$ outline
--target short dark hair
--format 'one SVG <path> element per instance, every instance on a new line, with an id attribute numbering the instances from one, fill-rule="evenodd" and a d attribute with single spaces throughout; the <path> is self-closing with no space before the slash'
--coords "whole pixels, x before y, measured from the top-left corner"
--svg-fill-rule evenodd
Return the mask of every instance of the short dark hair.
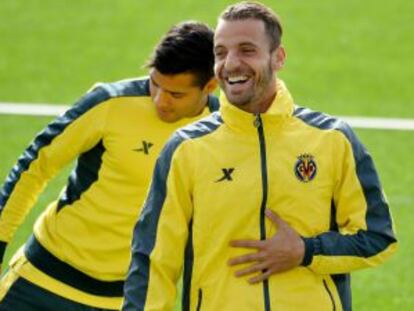
<path id="1" fill-rule="evenodd" d="M 214 61 L 213 44 L 214 32 L 205 24 L 195 21 L 186 21 L 172 27 L 164 36 L 155 48 L 152 55 L 147 63 L 147 68 L 154 68 L 163 74 L 169 75 L 183 73 L 191 73 L 195 75 L 195 84 L 200 87 L 204 87 L 211 79 L 214 75 Z"/>
<path id="2" fill-rule="evenodd" d="M 250 19 L 255 19 L 263 21 L 265 27 L 266 33 L 270 40 L 270 45 L 271 51 L 279 47 L 281 43 L 281 39 L 283 31 L 281 24 L 280 19 L 273 10 L 258 2 L 250 1 L 244 1 L 228 6 L 218 18 L 227 21 L 232 21 Z"/>

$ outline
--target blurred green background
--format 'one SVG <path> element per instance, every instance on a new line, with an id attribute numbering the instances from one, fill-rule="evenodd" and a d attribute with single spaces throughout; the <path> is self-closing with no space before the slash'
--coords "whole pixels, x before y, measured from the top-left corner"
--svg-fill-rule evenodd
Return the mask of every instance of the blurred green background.
<path id="1" fill-rule="evenodd" d="M 153 47 L 170 26 L 180 21 L 191 19 L 201 20 L 214 27 L 218 14 L 233 1 L 147 0 L 53 0 L 1 0 L 0 5 L 0 101 L 40 103 L 71 104 L 97 81 L 112 81 L 145 74 L 144 64 Z M 414 96 L 411 86 L 414 80 L 414 25 L 412 21 L 414 2 L 403 0 L 384 1 L 330 0 L 262 1 L 279 13 L 284 25 L 283 43 L 287 50 L 288 58 L 284 69 L 280 74 L 289 87 L 297 103 L 318 110 L 337 115 L 349 115 L 414 118 Z M 414 204 L 414 165 L 411 159 L 414 152 L 414 131 L 361 130 L 357 128 L 357 133 L 373 155 L 392 208 L 400 243 L 399 251 L 391 260 L 378 268 L 355 272 L 353 276 L 354 310 L 414 310 L 414 272 L 412 266 L 414 234 L 412 209 Z M 4 180 L 11 167 L 35 134 L 50 121 L 50 117 L 36 117 L 0 115 L 0 181 Z M 67 172 L 63 172 L 48 188 L 19 231 L 7 251 L 7 259 L 31 231 L 35 216 L 56 196 L 66 179 Z"/>

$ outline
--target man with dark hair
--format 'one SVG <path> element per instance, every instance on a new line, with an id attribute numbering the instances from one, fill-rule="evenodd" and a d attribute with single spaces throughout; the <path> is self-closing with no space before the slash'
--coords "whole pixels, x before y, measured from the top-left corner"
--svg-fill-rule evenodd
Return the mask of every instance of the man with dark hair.
<path id="1" fill-rule="evenodd" d="M 150 68 L 155 68 L 162 73 L 175 74 L 186 72 L 190 69 L 191 73 L 195 74 L 196 83 L 202 86 L 206 85 L 214 75 L 214 57 L 212 57 L 210 31 L 204 24 L 194 23 L 184 23 L 180 25 L 172 27 L 165 38 L 156 46 L 153 57 L 149 61 L 147 65 Z M 208 34 L 208 39 L 205 38 Z"/>
<path id="2" fill-rule="evenodd" d="M 128 269 L 132 231 L 144 199 L 156 158 L 164 143 L 175 129 L 210 113 L 218 108 L 218 100 L 209 94 L 217 87 L 214 77 L 213 32 L 206 25 L 196 22 L 186 22 L 173 27 L 158 44 L 148 65 L 150 73 L 149 77 L 121 81 L 113 83 L 98 84 L 65 113 L 47 126 L 26 150 L 8 176 L 0 194 L 0 244 L 2 257 L 7 244 L 49 179 L 74 159 L 78 160 L 60 197 L 49 206 L 37 221 L 34 232 L 23 249 L 16 254 L 10 263 L 10 269 L 0 284 L 0 310 L 16 311 L 47 310 L 51 311 L 94 310 L 119 310 L 122 301 L 124 280 Z"/>
<path id="3" fill-rule="evenodd" d="M 268 311 L 272 310 L 313 311 L 351 310 L 350 271 L 380 264 L 395 251 L 397 245 L 389 209 L 371 157 L 347 124 L 327 115 L 296 106 L 286 86 L 276 75 L 285 61 L 285 51 L 279 43 L 282 32 L 278 18 L 270 9 L 258 3 L 242 2 L 231 6 L 220 16 L 214 38 L 215 74 L 223 91 L 219 112 L 175 132 L 161 152 L 155 168 L 151 188 L 135 230 L 132 248 L 132 261 L 125 286 L 124 311 L 166 311 L 172 309 L 176 293 L 175 286 L 183 265 L 183 310 L 224 311 Z"/>

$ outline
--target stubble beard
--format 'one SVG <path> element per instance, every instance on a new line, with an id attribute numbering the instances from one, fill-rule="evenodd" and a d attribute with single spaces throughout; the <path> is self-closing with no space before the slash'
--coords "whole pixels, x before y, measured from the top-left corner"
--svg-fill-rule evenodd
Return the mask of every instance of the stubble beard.
<path id="1" fill-rule="evenodd" d="M 241 94 L 232 94 L 227 88 L 226 83 L 222 82 L 220 82 L 220 86 L 223 90 L 229 102 L 234 105 L 239 107 L 243 107 L 248 105 L 254 97 L 255 96 L 255 92 L 256 86 L 254 85 L 248 90 L 247 90 Z"/>
<path id="2" fill-rule="evenodd" d="M 270 59 L 267 66 L 263 71 L 262 70 L 259 80 L 254 83 L 251 87 L 242 94 L 236 95 L 231 94 L 227 88 L 225 82 L 221 80 L 219 82 L 220 86 L 224 91 L 229 102 L 235 106 L 239 107 L 244 110 L 243 108 L 257 104 L 264 100 L 263 96 L 264 96 L 268 87 L 272 80 L 273 72 Z"/>

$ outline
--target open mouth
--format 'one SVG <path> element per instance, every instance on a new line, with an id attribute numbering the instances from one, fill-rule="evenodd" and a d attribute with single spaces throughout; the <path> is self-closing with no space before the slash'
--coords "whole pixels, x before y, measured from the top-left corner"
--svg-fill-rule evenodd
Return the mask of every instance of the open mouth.
<path id="1" fill-rule="evenodd" d="M 242 84 L 248 81 L 250 79 L 247 76 L 243 75 L 237 75 L 239 76 L 235 76 L 227 77 L 226 80 L 230 85 L 241 84 Z"/>

